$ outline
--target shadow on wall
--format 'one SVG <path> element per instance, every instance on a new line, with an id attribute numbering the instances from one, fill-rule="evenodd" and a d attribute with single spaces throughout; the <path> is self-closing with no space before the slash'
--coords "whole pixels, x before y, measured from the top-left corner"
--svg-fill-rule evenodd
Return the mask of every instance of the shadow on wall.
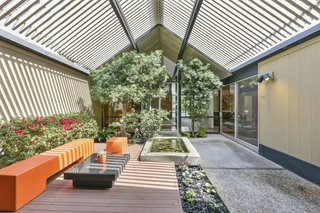
<path id="1" fill-rule="evenodd" d="M 91 115 L 93 115 L 93 110 L 91 106 L 92 105 L 88 106 L 86 105 L 86 101 L 82 98 L 80 97 L 77 102 L 79 108 L 79 112 L 85 112 Z"/>
<path id="2" fill-rule="evenodd" d="M 16 47 L 0 42 L 0 89 L 1 93 L 0 98 L 0 119 L 7 120 L 14 117 L 39 116 L 43 116 L 61 113 L 68 113 L 73 112 L 88 111 L 92 106 L 90 95 L 88 77 L 78 73 L 61 65 L 27 52 Z"/>

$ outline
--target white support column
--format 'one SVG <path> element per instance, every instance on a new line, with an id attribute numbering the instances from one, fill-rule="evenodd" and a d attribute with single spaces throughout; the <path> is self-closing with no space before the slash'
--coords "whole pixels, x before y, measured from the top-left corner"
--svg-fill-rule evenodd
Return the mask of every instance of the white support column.
<path id="1" fill-rule="evenodd" d="M 214 92 L 212 92 L 212 97 L 209 102 L 209 116 L 213 117 L 214 115 Z M 214 126 L 214 118 L 209 118 L 209 124 L 210 128 L 212 128 L 213 130 Z"/>
<path id="2" fill-rule="evenodd" d="M 238 127 L 237 129 L 238 121 L 238 84 L 236 81 L 234 84 L 234 130 L 235 134 L 234 135 L 236 139 L 238 136 Z"/>
<path id="3" fill-rule="evenodd" d="M 222 133 L 222 88 L 219 89 L 219 95 L 220 93 L 219 97 L 220 101 L 219 106 L 219 129 L 220 127 L 219 132 Z"/>

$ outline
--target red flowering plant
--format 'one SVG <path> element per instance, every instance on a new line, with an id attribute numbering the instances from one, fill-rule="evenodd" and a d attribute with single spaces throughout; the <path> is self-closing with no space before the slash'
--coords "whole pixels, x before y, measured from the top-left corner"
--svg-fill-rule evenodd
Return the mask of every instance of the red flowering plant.
<path id="1" fill-rule="evenodd" d="M 38 117 L 16 118 L 9 121 L 0 123 L 0 168 L 4 167 L 13 163 L 23 160 L 66 143 L 79 138 L 95 138 L 97 134 L 98 128 L 97 122 L 89 115 L 85 113 L 72 113 L 74 114 L 47 116 L 49 117 Z"/>

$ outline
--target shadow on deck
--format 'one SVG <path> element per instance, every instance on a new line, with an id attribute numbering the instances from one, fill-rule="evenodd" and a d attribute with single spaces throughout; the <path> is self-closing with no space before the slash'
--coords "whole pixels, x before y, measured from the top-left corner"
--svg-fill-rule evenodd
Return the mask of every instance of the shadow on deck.
<path id="1" fill-rule="evenodd" d="M 128 151 L 131 155 L 131 159 L 128 163 L 125 169 L 114 185 L 111 189 L 98 190 L 86 189 L 79 189 L 73 188 L 71 180 L 64 180 L 62 175 L 55 179 L 47 186 L 47 190 L 17 212 L 19 213 L 28 212 L 133 212 L 150 212 L 155 213 L 159 212 L 172 213 L 182 212 L 182 209 L 179 195 L 179 191 L 174 164 L 172 163 L 142 162 L 137 160 L 142 148 L 142 145 L 130 145 Z M 95 152 L 103 149 L 106 144 L 95 144 Z"/>

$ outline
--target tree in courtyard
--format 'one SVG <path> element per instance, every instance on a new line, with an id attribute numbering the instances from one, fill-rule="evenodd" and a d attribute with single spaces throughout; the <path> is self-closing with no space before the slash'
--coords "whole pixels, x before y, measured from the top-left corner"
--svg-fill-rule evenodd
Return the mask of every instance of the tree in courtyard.
<path id="1" fill-rule="evenodd" d="M 178 70 L 181 74 L 181 80 L 182 94 L 185 100 L 185 107 L 186 107 L 192 122 L 192 136 L 195 136 L 195 123 L 204 120 L 207 114 L 209 100 L 212 94 L 214 89 L 218 89 L 222 86 L 222 82 L 220 80 L 209 68 L 209 64 L 204 65 L 198 58 L 194 58 L 187 63 L 185 65 L 182 60 L 179 60 L 177 66 L 178 66 Z"/>
<path id="2" fill-rule="evenodd" d="M 162 51 L 158 50 L 149 54 L 142 53 L 138 53 L 134 51 L 124 53 L 119 57 L 98 69 L 93 71 L 90 75 L 92 78 L 92 86 L 91 93 L 94 99 L 104 103 L 114 104 L 121 103 L 124 105 L 124 109 L 123 113 L 126 117 L 126 110 L 128 103 L 132 103 L 136 113 L 155 113 L 151 109 L 151 102 L 153 98 L 161 97 L 165 97 L 165 88 L 168 77 L 168 73 L 165 66 L 162 66 L 161 61 Z"/>

